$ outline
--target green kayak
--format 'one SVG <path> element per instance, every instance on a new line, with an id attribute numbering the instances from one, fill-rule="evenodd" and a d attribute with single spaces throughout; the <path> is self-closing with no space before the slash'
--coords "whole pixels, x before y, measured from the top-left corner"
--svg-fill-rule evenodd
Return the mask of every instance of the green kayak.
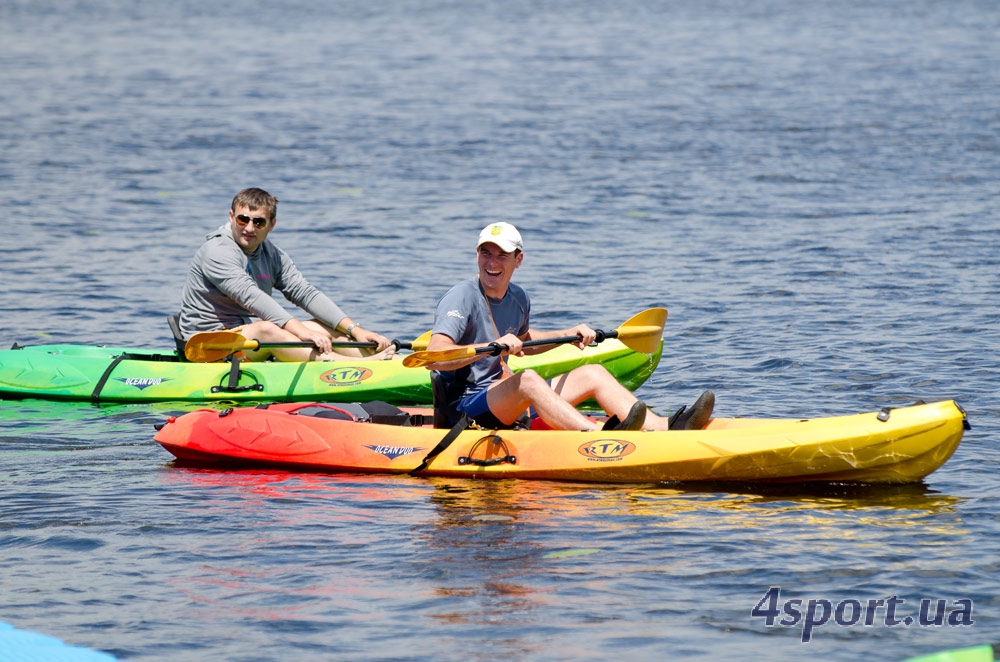
<path id="1" fill-rule="evenodd" d="M 65 344 L 15 347 L 0 351 L 0 398 L 34 398 L 99 402 L 222 401 L 255 401 L 264 400 L 357 402 L 381 400 L 394 404 L 428 404 L 432 402 L 429 372 L 424 368 L 405 368 L 400 360 L 341 362 L 190 363 L 184 360 L 173 350 L 148 350 Z M 514 371 L 532 368 L 547 379 L 584 364 L 601 363 L 631 391 L 644 383 L 658 365 L 662 351 L 662 339 L 652 355 L 632 351 L 618 340 L 610 339 L 582 350 L 565 344 L 541 354 L 510 359 Z"/>
<path id="2" fill-rule="evenodd" d="M 998 659 L 1000 652 L 1000 643 L 990 645 L 982 645 L 950 650 L 906 659 L 902 662 L 992 662 Z"/>

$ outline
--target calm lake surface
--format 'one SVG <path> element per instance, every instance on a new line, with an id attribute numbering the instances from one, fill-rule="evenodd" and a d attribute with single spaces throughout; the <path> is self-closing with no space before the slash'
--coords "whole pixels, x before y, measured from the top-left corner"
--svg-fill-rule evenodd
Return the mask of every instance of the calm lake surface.
<path id="1" fill-rule="evenodd" d="M 0 620 L 130 660 L 446 659 L 767 659 L 888 660 L 1000 639 L 1000 420 L 1000 269 L 1000 12 L 994 1 L 524 2 L 170 2 L 0 0 L 0 189 L 8 211 L 3 234 L 0 345 L 65 342 L 145 347 L 171 347 L 165 316 L 178 308 L 188 262 L 206 233 L 224 221 L 231 197 L 244 186 L 263 186 L 281 199 L 274 240 L 354 318 L 393 337 L 412 338 L 430 328 L 435 302 L 452 283 L 474 274 L 476 232 L 491 220 L 511 220 L 525 234 L 526 259 L 515 277 L 531 294 L 538 328 L 612 327 L 646 307 L 668 307 L 664 360 L 638 394 L 663 414 L 713 388 L 719 416 L 809 417 L 855 413 L 926 400 L 957 399 L 974 425 L 952 460 L 921 484 L 898 488 L 744 489 L 471 481 L 181 468 L 152 439 L 154 425 L 183 406 L 100 406 L 0 400 Z M 896 614 L 916 617 L 920 600 L 974 603 L 971 627 L 890 625 L 880 609 L 872 626 L 824 624 L 803 644 L 803 627 L 770 626 L 749 614 L 771 587 L 781 587 L 781 601 L 904 599 Z"/>

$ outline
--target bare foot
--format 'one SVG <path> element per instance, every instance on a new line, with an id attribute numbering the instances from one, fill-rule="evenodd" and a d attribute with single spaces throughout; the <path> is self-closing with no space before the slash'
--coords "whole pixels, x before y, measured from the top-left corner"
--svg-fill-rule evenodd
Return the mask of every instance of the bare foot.
<path id="1" fill-rule="evenodd" d="M 390 345 L 386 349 L 373 355 L 368 358 L 371 360 L 390 360 L 394 358 L 395 350 L 396 349 L 394 345 Z"/>

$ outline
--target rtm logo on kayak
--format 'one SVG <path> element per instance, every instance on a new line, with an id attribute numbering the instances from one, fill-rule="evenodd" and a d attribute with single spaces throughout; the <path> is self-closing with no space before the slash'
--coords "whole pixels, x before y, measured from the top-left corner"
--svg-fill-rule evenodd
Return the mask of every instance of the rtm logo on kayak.
<path id="1" fill-rule="evenodd" d="M 606 440 L 597 440 L 588 442 L 578 447 L 578 452 L 593 461 L 617 461 L 630 454 L 636 449 L 635 443 L 619 440 L 608 439 Z"/>
<path id="2" fill-rule="evenodd" d="M 142 390 L 150 386 L 155 386 L 168 381 L 171 381 L 172 378 L 140 378 L 123 377 L 119 378 L 113 378 L 127 385 L 135 387 Z"/>
<path id="3" fill-rule="evenodd" d="M 372 376 L 373 373 L 371 369 L 361 367 L 342 367 L 325 372 L 320 375 L 320 379 L 326 383 L 335 386 L 343 386 L 356 384 L 365 380 Z"/>

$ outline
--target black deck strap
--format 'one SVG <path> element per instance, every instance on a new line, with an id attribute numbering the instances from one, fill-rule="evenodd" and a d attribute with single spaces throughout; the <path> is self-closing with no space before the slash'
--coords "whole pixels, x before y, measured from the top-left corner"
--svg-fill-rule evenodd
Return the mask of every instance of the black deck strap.
<path id="1" fill-rule="evenodd" d="M 410 414 L 408 422 L 403 423 L 403 426 L 422 427 L 426 425 L 431 425 L 432 427 L 434 418 L 433 415 L 417 414 Z"/>
<path id="2" fill-rule="evenodd" d="M 119 363 L 127 358 L 127 354 L 121 354 L 123 355 L 116 356 L 108 366 L 98 381 L 91 395 L 92 402 L 97 405 L 100 400 L 100 394 L 114 369 L 117 367 Z"/>
<path id="3" fill-rule="evenodd" d="M 233 354 L 226 358 L 230 361 L 230 369 L 228 378 L 228 382 L 226 386 L 214 386 L 210 389 L 212 393 L 224 392 L 229 393 L 236 393 L 248 391 L 264 391 L 264 386 L 258 383 L 245 386 L 239 386 L 239 380 L 241 375 L 240 362 L 240 358 Z"/>
<path id="4" fill-rule="evenodd" d="M 434 448 L 425 457 L 419 466 L 408 473 L 414 475 L 426 469 L 434 459 L 457 439 L 460 433 L 469 427 L 470 421 L 469 417 L 463 413 L 455 424 Z"/>
<path id="5" fill-rule="evenodd" d="M 111 374 L 122 360 L 138 360 L 158 362 L 178 362 L 179 360 L 177 356 L 170 354 L 136 354 L 125 352 L 115 357 L 105 370 L 100 378 L 97 382 L 91 396 L 92 401 L 96 404 L 99 403 L 101 393 Z"/>
<path id="6" fill-rule="evenodd" d="M 229 356 L 230 362 L 229 380 L 227 384 L 227 390 L 232 391 L 238 388 L 240 373 L 240 359 L 234 355 Z"/>
<path id="7" fill-rule="evenodd" d="M 159 353 L 147 354 L 140 354 L 126 352 L 121 355 L 121 358 L 128 360 L 158 362 L 181 362 L 182 358 L 175 353 L 171 354 L 163 354 Z"/>

